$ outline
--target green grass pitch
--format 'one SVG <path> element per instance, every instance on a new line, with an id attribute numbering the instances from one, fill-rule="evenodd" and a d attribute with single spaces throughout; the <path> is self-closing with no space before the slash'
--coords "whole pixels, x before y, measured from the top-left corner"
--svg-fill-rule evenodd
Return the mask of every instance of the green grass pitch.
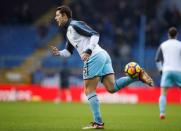
<path id="1" fill-rule="evenodd" d="M 88 104 L 72 103 L 59 103 L 61 104 L 33 102 L 35 103 L 27 102 L 18 102 L 8 103 L 0 102 L 0 131 L 80 131 L 83 126 L 87 125 L 92 119 L 91 113 Z M 158 116 L 158 104 L 140 104 L 136 105 L 118 104 L 102 104 L 101 107 L 103 119 L 105 123 L 105 129 L 103 130 L 110 131 L 181 131 L 181 105 L 167 105 L 167 118 L 164 120 L 160 120 Z"/>

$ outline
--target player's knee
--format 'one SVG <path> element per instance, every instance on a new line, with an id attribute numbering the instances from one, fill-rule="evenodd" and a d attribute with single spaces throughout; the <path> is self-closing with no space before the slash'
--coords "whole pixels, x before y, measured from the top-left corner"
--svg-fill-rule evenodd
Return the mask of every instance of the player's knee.
<path id="1" fill-rule="evenodd" d="M 115 91 L 114 88 L 107 88 L 107 91 L 112 94 L 116 92 Z"/>
<path id="2" fill-rule="evenodd" d="M 94 92 L 96 92 L 90 88 L 85 88 L 85 90 L 84 90 L 86 95 L 91 93 Z"/>
<path id="3" fill-rule="evenodd" d="M 110 84 L 105 84 L 105 86 L 108 92 L 111 93 L 115 93 L 116 92 L 114 88 L 114 83 L 112 82 L 108 83 Z"/>
<path id="4" fill-rule="evenodd" d="M 167 93 L 167 88 L 163 88 L 162 86 L 161 90 L 160 94 L 161 92 L 161 95 L 165 95 L 166 97 Z"/>

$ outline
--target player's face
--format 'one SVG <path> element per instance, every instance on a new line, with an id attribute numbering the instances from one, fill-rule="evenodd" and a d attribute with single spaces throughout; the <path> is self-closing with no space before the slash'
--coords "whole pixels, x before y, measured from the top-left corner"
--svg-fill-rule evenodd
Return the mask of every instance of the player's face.
<path id="1" fill-rule="evenodd" d="M 59 11 L 56 11 L 56 14 L 55 19 L 58 25 L 62 27 L 65 25 L 68 19 L 66 15 L 62 15 Z"/>

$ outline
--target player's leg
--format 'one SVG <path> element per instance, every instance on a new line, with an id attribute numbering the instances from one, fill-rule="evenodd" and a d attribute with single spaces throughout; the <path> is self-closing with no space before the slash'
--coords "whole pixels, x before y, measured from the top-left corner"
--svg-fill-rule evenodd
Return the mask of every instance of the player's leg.
<path id="1" fill-rule="evenodd" d="M 94 122 L 98 123 L 102 123 L 102 120 L 100 110 L 99 102 L 96 92 L 96 88 L 99 81 L 99 77 L 95 77 L 87 80 L 84 80 L 84 83 L 85 93 L 89 102 L 91 109 L 92 112 L 94 117 Z"/>
<path id="2" fill-rule="evenodd" d="M 133 79 L 128 76 L 122 77 L 116 80 L 115 79 L 114 73 L 112 65 L 111 59 L 108 53 L 106 52 L 104 52 L 104 56 L 105 54 L 106 61 L 103 67 L 102 72 L 102 77 L 103 75 L 102 81 L 107 90 L 111 93 L 112 93 L 116 92 L 122 88 L 123 88 L 130 84 L 130 83 L 134 83 L 133 82 L 138 80 L 138 78 Z"/>
<path id="3" fill-rule="evenodd" d="M 170 87 L 174 85 L 178 85 L 176 86 L 181 87 L 181 72 L 171 71 L 169 72 L 164 72 L 162 76 L 161 83 L 161 91 L 159 99 L 159 105 L 160 115 L 160 119 L 165 119 L 165 115 L 166 101 L 167 91 L 168 87 Z"/>
<path id="4" fill-rule="evenodd" d="M 84 129 L 90 129 L 95 128 L 97 129 L 104 128 L 104 124 L 103 124 L 101 115 L 100 110 L 100 106 L 98 98 L 96 92 L 96 87 L 98 83 L 100 78 L 99 77 L 95 77 L 87 80 L 84 80 L 85 93 L 88 99 L 91 109 L 94 119 L 94 122 L 93 122 L 89 125 L 83 128 Z"/>
<path id="5" fill-rule="evenodd" d="M 154 82 L 150 76 L 148 74 L 142 67 L 141 70 L 139 74 L 139 80 L 146 84 L 150 86 L 154 86 Z"/>
<path id="6" fill-rule="evenodd" d="M 161 88 L 159 100 L 159 107 L 160 115 L 160 119 L 164 119 L 165 117 L 165 115 L 166 101 L 167 103 L 166 98 L 167 92 L 167 88 L 173 86 L 172 75 L 172 73 L 170 72 L 163 72 L 161 79 Z"/>
<path id="7" fill-rule="evenodd" d="M 130 84 L 130 83 L 134 83 L 132 82 L 139 80 L 137 79 L 133 79 L 127 76 L 126 77 L 122 77 L 116 80 L 115 81 L 115 77 L 114 74 L 109 74 L 104 76 L 102 81 L 107 90 L 111 93 L 112 93 L 116 92 L 122 88 L 123 88 Z"/>
<path id="8" fill-rule="evenodd" d="M 159 101 L 159 105 L 160 115 L 160 119 L 165 119 L 165 114 L 166 102 L 166 98 L 167 88 L 165 88 L 161 87 Z"/>
<path id="9" fill-rule="evenodd" d="M 58 87 L 57 91 L 57 95 L 54 101 L 55 104 L 59 104 L 61 101 L 61 97 L 60 99 L 61 95 L 61 87 Z"/>
<path id="10" fill-rule="evenodd" d="M 112 70 L 112 65 L 113 64 L 109 63 L 105 65 L 103 70 L 104 74 L 108 74 L 103 76 L 103 80 L 102 81 L 107 90 L 111 93 L 112 93 L 116 92 L 122 88 L 123 88 L 134 82 L 139 80 L 151 86 L 155 85 L 154 84 L 152 79 L 142 68 L 138 78 L 134 78 L 134 79 L 128 76 L 122 77 L 116 80 L 115 79 L 114 75 L 113 73 L 109 74 L 106 73 L 111 71 L 108 70 Z"/>
<path id="11" fill-rule="evenodd" d="M 175 79 L 176 80 L 176 84 L 180 89 L 180 95 L 181 93 L 181 72 L 177 72 L 177 75 Z"/>
<path id="12" fill-rule="evenodd" d="M 71 102 L 72 100 L 71 92 L 70 91 L 69 87 L 66 87 L 65 90 L 66 102 Z"/>
<path id="13" fill-rule="evenodd" d="M 108 74 L 103 76 L 103 80 L 102 81 L 107 90 L 111 93 L 117 92 L 119 90 L 125 87 L 134 82 L 139 80 L 149 85 L 153 86 L 153 81 L 149 75 L 142 69 L 141 70 L 141 71 L 138 78 L 134 78 L 134 79 L 128 76 L 122 77 L 116 80 L 115 79 L 114 75 L 113 73 L 109 74 L 106 73 L 111 71 L 108 70 L 112 70 L 112 65 L 113 64 L 109 63 L 105 65 L 103 70 L 104 74 Z"/>
<path id="14" fill-rule="evenodd" d="M 181 88 L 181 72 L 179 72 L 175 71 L 174 74 L 174 78 L 173 79 L 175 80 L 175 84 L 180 88 Z"/>
<path id="15" fill-rule="evenodd" d="M 116 80 L 115 79 L 113 72 L 114 72 L 112 66 L 111 58 L 110 57 L 108 53 L 106 52 L 104 52 L 104 56 L 105 54 L 106 61 L 102 70 L 102 74 L 103 78 L 102 81 L 107 90 L 111 93 L 113 93 L 121 89 L 122 88 L 123 88 L 132 83 L 139 80 L 149 85 L 154 86 L 152 85 L 154 84 L 152 79 L 141 67 L 141 70 L 138 78 L 134 78 L 134 79 L 128 76 L 122 77 Z"/>
<path id="16" fill-rule="evenodd" d="M 84 67 L 83 74 L 84 82 L 85 92 L 89 102 L 91 109 L 92 112 L 94 117 L 94 122 L 93 122 L 89 125 L 83 128 L 84 129 L 89 129 L 93 128 L 100 129 L 104 128 L 104 125 L 102 121 L 100 110 L 100 106 L 98 98 L 96 92 L 96 87 L 100 79 L 101 73 L 106 60 L 106 59 L 103 52 L 101 52 L 89 58 L 89 60 L 84 62 Z"/>
<path id="17" fill-rule="evenodd" d="M 153 81 L 149 75 L 142 69 L 141 70 L 141 71 L 138 78 L 134 78 L 134 79 L 128 76 L 122 77 L 116 80 L 115 81 L 114 73 L 111 72 L 114 72 L 112 66 L 111 60 L 108 54 L 106 53 L 105 52 L 106 59 L 107 57 L 106 61 L 106 65 L 105 63 L 104 66 L 102 70 L 102 77 L 103 75 L 102 81 L 107 90 L 111 93 L 112 93 L 116 92 L 122 88 L 123 88 L 132 83 L 139 80 L 144 81 L 142 82 L 146 83 L 150 85 L 153 85 Z"/>

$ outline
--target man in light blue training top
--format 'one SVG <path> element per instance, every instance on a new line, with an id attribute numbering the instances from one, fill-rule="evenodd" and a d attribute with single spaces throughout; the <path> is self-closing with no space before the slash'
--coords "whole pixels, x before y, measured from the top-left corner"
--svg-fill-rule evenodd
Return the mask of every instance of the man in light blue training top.
<path id="1" fill-rule="evenodd" d="M 68 57 L 72 55 L 74 49 L 76 49 L 78 52 L 81 58 L 84 63 L 83 71 L 83 75 L 84 83 L 85 93 L 87 97 L 93 114 L 94 120 L 91 124 L 83 128 L 84 129 L 103 129 L 104 127 L 104 123 L 103 123 L 100 111 L 100 106 L 97 95 L 96 94 L 96 87 L 99 81 L 101 80 L 108 92 L 112 93 L 116 92 L 122 88 L 126 87 L 129 84 L 135 81 L 140 80 L 145 83 L 152 86 L 153 85 L 153 81 L 149 75 L 142 69 L 139 75 L 139 78 L 133 79 L 127 76 L 128 77 L 122 77 L 116 80 L 115 81 L 114 73 L 110 56 L 109 55 L 104 49 L 100 47 L 98 43 L 99 39 L 99 34 L 85 23 L 86 22 L 81 21 L 77 21 L 72 19 L 72 13 L 69 7 L 65 6 L 61 6 L 57 8 L 55 19 L 60 27 L 62 27 L 66 30 L 66 34 L 67 40 L 66 47 L 65 49 L 60 51 L 55 47 L 52 46 L 51 49 L 53 55 L 63 57 Z"/>
<path id="2" fill-rule="evenodd" d="M 165 115 L 166 99 L 166 93 L 168 88 L 171 87 L 176 86 L 181 87 L 181 42 L 176 39 L 177 37 L 177 30 L 175 27 L 171 27 L 168 32 L 168 35 L 169 39 L 161 44 L 157 51 L 156 58 L 156 62 L 158 69 L 162 75 L 161 80 L 161 91 L 159 100 L 160 118 L 161 119 L 165 119 Z"/>

